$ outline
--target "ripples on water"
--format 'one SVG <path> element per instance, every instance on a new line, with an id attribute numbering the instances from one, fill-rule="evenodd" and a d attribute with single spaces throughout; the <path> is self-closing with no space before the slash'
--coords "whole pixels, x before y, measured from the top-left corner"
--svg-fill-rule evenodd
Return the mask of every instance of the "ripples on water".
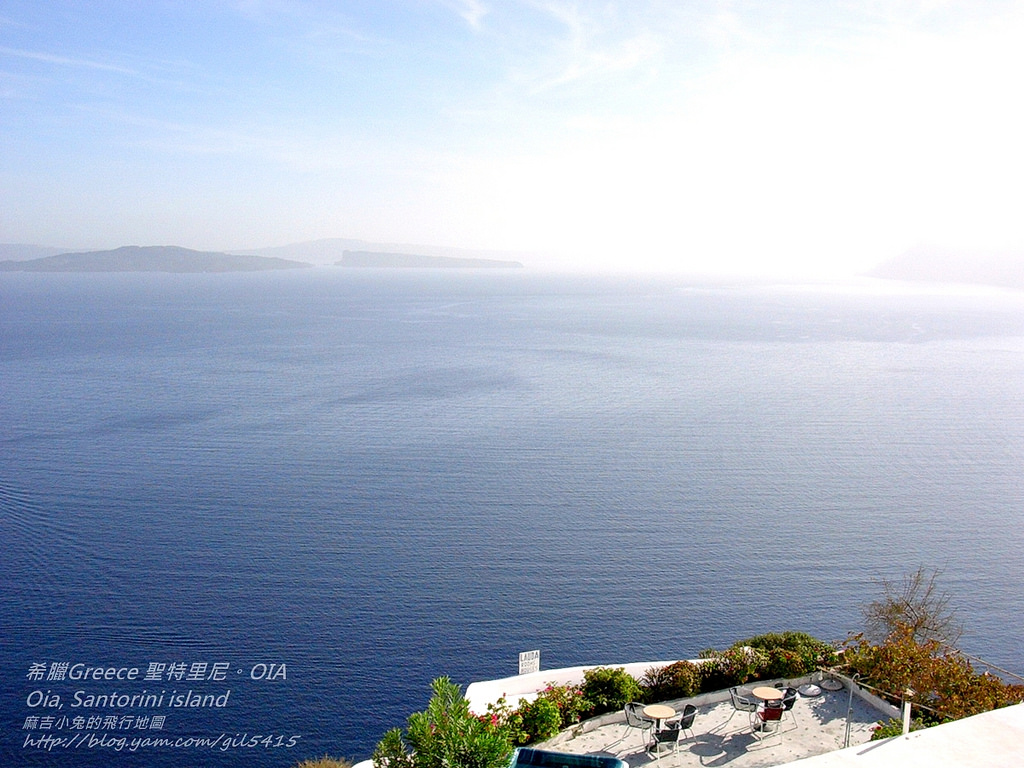
<path id="1" fill-rule="evenodd" d="M 430 678 L 447 673 L 460 683 L 514 673 L 518 651 L 540 648 L 544 667 L 686 656 L 763 631 L 799 629 L 833 640 L 853 630 L 876 577 L 936 565 L 966 616 L 968 650 L 1021 672 L 1021 471 L 1024 452 L 1024 305 L 1019 294 L 954 295 L 845 293 L 823 289 L 696 288 L 655 281 L 473 274 L 386 275 L 316 270 L 302 275 L 186 276 L 3 276 L 0 363 L 0 527 L 3 551 L 2 701 L 4 764 L 47 764 L 20 749 L 29 663 L 58 659 L 110 665 L 162 661 L 286 662 L 289 680 L 277 686 L 237 684 L 229 710 L 177 718 L 179 732 L 289 731 L 303 734 L 301 752 L 245 755 L 246 764 L 276 766 L 326 752 L 365 758 L 382 732 L 425 702 Z M 181 766 L 181 754 L 149 753 L 139 764 Z M 239 754 L 205 756 L 202 765 L 242 765 Z M 76 752 L 73 765 L 106 765 L 109 756 Z"/>

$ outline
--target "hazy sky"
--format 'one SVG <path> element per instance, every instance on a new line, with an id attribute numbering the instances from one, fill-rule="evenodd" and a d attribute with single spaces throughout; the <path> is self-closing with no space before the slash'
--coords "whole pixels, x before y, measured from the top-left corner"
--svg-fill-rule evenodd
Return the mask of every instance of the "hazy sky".
<path id="1" fill-rule="evenodd" d="M 0 0 L 0 241 L 95 248 L 134 244 L 174 244 L 203 249 L 255 247 L 334 237 L 540 252 L 533 264 L 571 260 L 589 264 L 722 271 L 830 273 L 862 268 L 919 243 L 1000 248 L 1024 245 L 1024 3 L 998 0 L 804 0 L 722 1 L 383 0 L 319 2 L 292 0 L 143 0 L 111 1 Z"/>

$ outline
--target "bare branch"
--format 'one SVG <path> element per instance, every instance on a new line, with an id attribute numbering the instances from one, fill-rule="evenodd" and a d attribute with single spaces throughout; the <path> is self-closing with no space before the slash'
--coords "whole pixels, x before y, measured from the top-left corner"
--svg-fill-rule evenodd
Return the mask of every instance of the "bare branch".
<path id="1" fill-rule="evenodd" d="M 862 610 L 865 623 L 865 635 L 871 642 L 882 642 L 898 630 L 908 630 L 916 642 L 935 640 L 950 646 L 955 646 L 963 631 L 954 609 L 950 608 L 951 596 L 938 588 L 937 581 L 942 572 L 920 566 L 917 570 L 906 575 L 899 581 L 881 579 L 882 597 L 865 605 Z"/>

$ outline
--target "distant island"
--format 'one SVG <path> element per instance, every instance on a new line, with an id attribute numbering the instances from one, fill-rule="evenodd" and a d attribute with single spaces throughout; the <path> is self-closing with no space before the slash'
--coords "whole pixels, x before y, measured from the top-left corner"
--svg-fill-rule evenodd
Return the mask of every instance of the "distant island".
<path id="1" fill-rule="evenodd" d="M 0 243 L 0 271 L 96 272 L 153 271 L 176 272 L 202 272 L 251 271 L 319 266 L 398 268 L 430 268 L 495 269 L 524 268 L 523 257 L 530 258 L 533 254 L 499 250 L 473 249 L 398 242 L 380 242 L 341 238 L 330 238 L 271 247 L 231 249 L 220 252 L 198 251 L 172 246 L 128 246 L 114 250 L 88 251 L 81 247 Z"/>
<path id="2" fill-rule="evenodd" d="M 517 261 L 476 258 L 433 256 L 414 254 L 345 250 L 340 261 L 336 262 L 336 266 L 358 268 L 449 268 L 494 269 L 523 268 L 523 264 Z"/>
<path id="3" fill-rule="evenodd" d="M 279 258 L 199 251 L 173 246 L 126 246 L 112 250 L 57 254 L 36 259 L 0 261 L 0 271 L 61 272 L 137 272 L 204 273 L 249 272 L 312 267 L 307 263 Z"/>
<path id="4" fill-rule="evenodd" d="M 72 249 L 37 245 L 0 243 L 0 261 L 14 260 L 21 261 L 40 258 L 68 252 Z"/>
<path id="5" fill-rule="evenodd" d="M 911 281 L 981 284 L 1024 290 L 1024 253 L 1008 251 L 962 250 L 923 246 L 917 246 L 881 264 L 866 274 L 871 277 Z"/>
<path id="6" fill-rule="evenodd" d="M 415 255 L 461 259 L 479 259 L 503 261 L 521 261 L 525 264 L 536 254 L 503 250 L 477 249 L 430 245 L 420 243 L 372 241 L 347 238 L 330 238 L 293 243 L 288 245 L 250 249 L 228 249 L 232 253 L 276 257 L 304 261 L 316 265 L 337 266 L 347 252 L 360 252 Z M 14 258 L 4 256 L 0 250 L 0 258 Z"/>

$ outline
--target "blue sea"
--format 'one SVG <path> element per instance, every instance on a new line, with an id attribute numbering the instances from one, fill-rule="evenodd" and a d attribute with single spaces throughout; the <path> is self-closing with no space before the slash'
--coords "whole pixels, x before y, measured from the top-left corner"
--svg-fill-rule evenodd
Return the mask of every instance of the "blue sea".
<path id="1" fill-rule="evenodd" d="M 872 281 L 841 285 L 719 285 L 661 277 L 588 277 L 512 271 L 361 271 L 323 268 L 295 272 L 216 275 L 0 275 L 0 764 L 7 766 L 285 766 L 323 754 L 366 759 L 382 734 L 426 703 L 432 678 L 446 674 L 460 684 L 515 674 L 519 651 L 540 650 L 542 668 L 688 657 L 757 633 L 793 629 L 836 641 L 861 628 L 860 607 L 879 594 L 878 579 L 934 567 L 966 626 L 964 650 L 1024 675 L 1024 478 L 1024 294 L 985 289 L 961 291 Z"/>

